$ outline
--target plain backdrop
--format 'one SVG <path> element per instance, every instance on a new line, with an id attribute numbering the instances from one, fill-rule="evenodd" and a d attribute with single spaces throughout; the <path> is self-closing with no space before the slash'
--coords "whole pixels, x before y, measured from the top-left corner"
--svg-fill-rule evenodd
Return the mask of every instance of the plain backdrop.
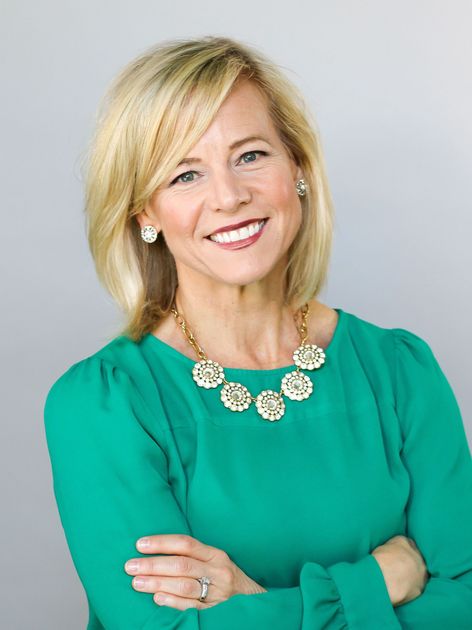
<path id="1" fill-rule="evenodd" d="M 470 33 L 472 5 L 469 1 L 400 0 L 256 2 L 223 3 L 213 0 L 194 2 L 106 1 L 2 0 L 0 11 L 2 224 L 0 249 L 2 260 L 1 404 L 2 518 L 1 623 L 8 630 L 83 630 L 87 622 L 86 599 L 69 554 L 55 504 L 42 418 L 44 399 L 50 386 L 71 364 L 98 350 L 121 324 L 121 314 L 97 280 L 85 237 L 80 164 L 92 131 L 96 105 L 111 80 L 124 64 L 156 42 L 169 38 L 212 34 L 232 36 L 257 47 L 277 62 L 303 91 L 319 125 L 336 209 L 336 223 L 329 284 L 319 299 L 384 327 L 405 327 L 424 338 L 431 346 L 453 388 L 462 411 L 468 437 L 472 443 L 471 341 L 471 287 L 472 47 Z"/>

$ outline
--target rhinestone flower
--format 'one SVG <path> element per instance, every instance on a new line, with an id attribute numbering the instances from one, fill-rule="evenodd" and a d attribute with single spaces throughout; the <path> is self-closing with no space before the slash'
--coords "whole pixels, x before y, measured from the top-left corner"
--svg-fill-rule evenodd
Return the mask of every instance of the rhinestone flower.
<path id="1" fill-rule="evenodd" d="M 249 390 L 242 384 L 234 382 L 226 383 L 221 391 L 220 397 L 224 405 L 232 411 L 243 411 L 249 408 L 252 400 Z"/>
<path id="2" fill-rule="evenodd" d="M 280 394 L 272 390 L 263 390 L 257 397 L 255 403 L 259 414 L 264 418 L 271 421 L 279 420 L 285 413 L 285 404 Z"/>
<path id="3" fill-rule="evenodd" d="M 143 240 L 148 243 L 153 243 L 157 238 L 157 231 L 155 227 L 151 225 L 146 225 L 148 226 L 144 226 L 141 230 L 141 235 Z"/>
<path id="4" fill-rule="evenodd" d="M 216 387 L 223 382 L 224 374 L 223 368 L 218 363 L 211 360 L 202 360 L 194 364 L 192 371 L 193 379 L 198 385 L 207 389 Z"/>
<path id="5" fill-rule="evenodd" d="M 296 370 L 289 373 L 284 376 L 281 382 L 282 393 L 292 400 L 300 401 L 309 397 L 313 391 L 313 384 L 310 378 L 306 375 L 299 371 Z"/>
<path id="6" fill-rule="evenodd" d="M 319 368 L 325 361 L 325 354 L 322 348 L 314 344 L 300 345 L 293 355 L 294 364 L 303 369 L 313 370 Z"/>

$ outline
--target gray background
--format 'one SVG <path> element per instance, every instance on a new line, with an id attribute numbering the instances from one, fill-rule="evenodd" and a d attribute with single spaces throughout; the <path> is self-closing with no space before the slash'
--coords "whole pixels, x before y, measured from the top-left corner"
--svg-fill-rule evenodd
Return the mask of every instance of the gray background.
<path id="1" fill-rule="evenodd" d="M 230 35 L 257 46 L 285 68 L 289 76 L 301 87 L 319 123 L 337 215 L 329 285 L 319 299 L 384 327 L 405 327 L 429 341 L 456 394 L 470 441 L 472 437 L 471 346 L 471 234 L 472 96 L 471 3 L 466 0 L 445 2 L 427 0 L 298 2 L 283 3 L 243 1 L 224 5 L 218 1 L 180 2 L 91 2 L 2 0 L 0 25 L 3 225 L 1 232 L 2 279 L 1 392 L 4 415 L 1 425 L 2 543 L 1 626 L 10 630 L 84 629 L 87 621 L 86 600 L 69 555 L 54 502 L 42 417 L 44 398 L 52 382 L 74 362 L 96 351 L 115 333 L 121 316 L 97 280 L 85 240 L 80 163 L 91 133 L 96 106 L 110 80 L 126 62 L 157 41 L 171 37 L 210 34 Z"/>

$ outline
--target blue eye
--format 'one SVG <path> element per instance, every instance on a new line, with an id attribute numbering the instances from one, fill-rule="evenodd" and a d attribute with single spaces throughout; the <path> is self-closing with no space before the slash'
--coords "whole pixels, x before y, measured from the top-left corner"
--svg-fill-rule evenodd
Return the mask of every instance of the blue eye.
<path id="1" fill-rule="evenodd" d="M 249 151 L 242 154 L 241 158 L 243 158 L 248 155 L 253 155 L 258 154 L 263 155 L 267 155 L 267 152 L 260 150 L 256 150 L 252 151 Z M 244 162 L 247 163 L 253 162 L 256 160 L 251 160 L 248 162 Z"/>
<path id="2" fill-rule="evenodd" d="M 183 181 L 179 179 L 183 177 L 186 175 L 193 174 L 191 173 L 196 173 L 196 171 L 187 171 L 178 176 L 173 180 L 171 181 L 170 185 L 173 185 L 179 181 Z M 185 181 L 194 181 L 192 180 L 184 180 L 183 183 L 185 183 Z"/>
<path id="3" fill-rule="evenodd" d="M 182 180 L 183 177 L 198 172 L 196 171 L 186 171 L 178 176 L 170 182 L 170 186 L 171 186 L 179 182 L 184 183 L 190 183 L 194 181 L 193 179 L 189 180 Z M 269 154 L 265 151 L 259 150 L 252 150 L 254 151 L 249 151 L 242 154 L 240 158 L 241 159 L 248 155 L 254 155 L 259 154 L 265 156 Z M 257 160 L 253 159 L 248 161 L 243 160 L 245 164 L 249 164 Z"/>

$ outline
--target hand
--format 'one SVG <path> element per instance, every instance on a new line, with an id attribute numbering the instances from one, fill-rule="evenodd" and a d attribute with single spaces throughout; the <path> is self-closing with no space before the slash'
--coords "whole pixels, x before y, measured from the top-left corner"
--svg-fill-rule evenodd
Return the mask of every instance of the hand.
<path id="1" fill-rule="evenodd" d="M 389 539 L 386 543 L 375 548 L 371 553 L 380 565 L 391 601 L 394 607 L 404 604 L 422 594 L 430 575 L 427 570 L 424 560 L 415 542 L 410 538 L 401 535 L 397 535 Z"/>
<path id="2" fill-rule="evenodd" d="M 154 593 L 153 598 L 156 604 L 169 606 L 182 610 L 193 607 L 199 609 L 209 608 L 239 593 L 252 594 L 267 592 L 264 588 L 258 584 L 237 567 L 223 550 L 207 545 L 192 537 L 184 534 L 148 535 L 149 546 L 143 547 L 137 543 L 138 552 L 145 553 L 174 554 L 166 556 L 131 558 L 125 565 L 125 571 L 134 577 L 132 586 L 141 592 Z M 208 576 L 211 582 L 208 587 L 208 593 L 204 601 L 200 602 L 201 586 L 196 578 Z M 142 586 L 136 583 L 137 578 L 143 579 Z M 136 563 L 134 568 L 129 563 Z"/>

